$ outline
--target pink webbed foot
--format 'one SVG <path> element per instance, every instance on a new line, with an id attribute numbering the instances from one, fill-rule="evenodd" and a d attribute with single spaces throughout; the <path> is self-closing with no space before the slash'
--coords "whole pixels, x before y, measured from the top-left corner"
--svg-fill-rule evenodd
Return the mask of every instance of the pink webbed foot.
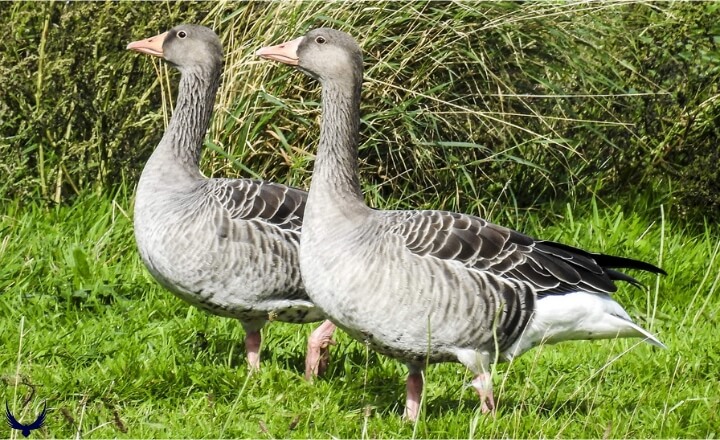
<path id="1" fill-rule="evenodd" d="M 322 375 L 328 367 L 330 356 L 329 346 L 337 343 L 331 338 L 336 328 L 336 326 L 329 320 L 325 320 L 318 328 L 313 331 L 308 340 L 307 352 L 305 366 L 305 379 L 311 381 L 316 377 Z"/>
<path id="2" fill-rule="evenodd" d="M 492 386 L 492 374 L 488 372 L 486 373 L 482 373 L 475 377 L 472 384 L 479 396 L 481 403 L 481 411 L 485 414 L 493 412 L 495 409 L 495 405 Z"/>

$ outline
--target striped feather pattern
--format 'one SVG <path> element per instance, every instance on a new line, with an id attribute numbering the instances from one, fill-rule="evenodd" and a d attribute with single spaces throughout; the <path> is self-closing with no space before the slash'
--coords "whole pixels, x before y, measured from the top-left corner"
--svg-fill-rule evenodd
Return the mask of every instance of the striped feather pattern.
<path id="1" fill-rule="evenodd" d="M 552 343 L 565 340 L 640 336 L 661 347 L 662 343 L 635 323 L 609 295 L 616 290 L 615 280 L 638 282 L 616 269 L 628 267 L 663 274 L 656 266 L 633 260 L 583 251 L 566 245 L 539 240 L 469 215 L 439 211 L 377 211 L 366 206 L 360 189 L 357 160 L 363 64 L 360 48 L 350 35 L 329 28 L 313 29 L 304 37 L 258 51 L 259 56 L 293 65 L 321 82 L 323 120 L 307 205 L 300 248 L 300 268 L 310 298 L 340 327 L 378 352 L 400 359 L 408 365 L 406 417 L 415 421 L 419 411 L 423 377 L 419 373 L 427 362 L 460 361 L 477 375 L 472 383 L 479 395 L 484 413 L 495 408 L 489 367 L 493 359 L 509 360 L 543 341 Z"/>
<path id="2" fill-rule="evenodd" d="M 324 315 L 310 302 L 302 284 L 298 259 L 299 237 L 307 196 L 306 192 L 279 184 L 249 179 L 208 179 L 200 173 L 198 166 L 203 141 L 211 117 L 222 66 L 222 51 L 218 37 L 210 30 L 201 26 L 183 25 L 168 32 L 163 48 L 163 56 L 182 72 L 176 108 L 162 139 L 145 165 L 137 189 L 134 213 L 134 229 L 139 252 L 150 273 L 166 288 L 187 302 L 214 314 L 240 319 L 247 330 L 257 330 L 269 319 L 301 323 L 322 320 Z M 192 38 L 180 39 L 177 32 L 184 32 Z"/>
<path id="3" fill-rule="evenodd" d="M 323 121 L 304 223 L 300 257 L 302 276 L 313 302 L 350 334 L 379 351 L 407 362 L 416 371 L 426 361 L 460 361 L 479 374 L 493 354 L 518 354 L 544 340 L 556 342 L 565 339 L 629 336 L 647 337 L 654 343 L 663 344 L 631 322 L 629 316 L 608 296 L 617 289 L 614 280 L 638 282 L 616 269 L 633 268 L 658 273 L 665 273 L 653 265 L 629 259 L 587 252 L 570 246 L 534 238 L 470 215 L 440 211 L 375 211 L 365 205 L 357 179 L 358 128 L 362 63 L 356 41 L 342 32 L 324 28 L 314 30 L 298 43 L 296 55 L 287 55 L 288 59 L 297 57 L 299 69 L 322 82 Z M 583 293 L 572 297 L 572 315 L 563 316 L 562 302 L 544 301 L 548 298 L 568 298 L 575 293 Z M 543 312 L 542 321 L 533 327 L 538 310 Z M 518 342 L 529 328 L 532 338 Z"/>

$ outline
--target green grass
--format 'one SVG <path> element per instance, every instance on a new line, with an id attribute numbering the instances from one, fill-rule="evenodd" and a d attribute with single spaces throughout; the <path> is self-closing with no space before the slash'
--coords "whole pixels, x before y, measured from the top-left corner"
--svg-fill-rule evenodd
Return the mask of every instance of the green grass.
<path id="1" fill-rule="evenodd" d="M 718 99 L 717 3 L 578 2 L 445 3 L 433 2 L 309 2 L 175 3 L 71 2 L 2 4 L 0 15 L 8 23 L 0 40 L 0 72 L 6 86 L 0 92 L 0 167 L 5 178 L 0 185 L 0 395 L 23 422 L 33 419 L 47 398 L 49 409 L 46 427 L 33 437 L 131 438 L 168 437 L 437 437 L 720 437 L 720 298 L 720 244 L 716 222 L 699 228 L 684 221 L 692 211 L 714 218 Z M 183 21 L 201 22 L 217 30 L 225 46 L 226 66 L 202 165 L 208 176 L 256 176 L 307 187 L 318 129 L 318 86 L 295 70 L 256 59 L 256 48 L 296 37 L 311 27 L 328 25 L 348 31 L 360 39 L 366 60 L 361 153 L 362 186 L 371 205 L 384 208 L 443 208 L 478 214 L 536 236 L 657 263 L 670 272 L 667 277 L 638 276 L 650 289 L 643 291 L 624 286 L 616 296 L 633 317 L 669 345 L 665 351 L 632 340 L 570 343 L 535 349 L 511 364 L 496 367 L 496 417 L 480 416 L 469 373 L 460 365 L 446 364 L 428 368 L 423 413 L 417 425 L 402 422 L 405 368 L 339 333 L 329 373 L 312 385 L 301 380 L 306 339 L 312 328 L 273 323 L 266 328 L 262 371 L 249 377 L 242 346 L 243 331 L 236 322 L 206 315 L 176 299 L 153 281 L 138 258 L 132 235 L 131 190 L 169 115 L 176 76 L 152 59 L 124 51 L 126 42 L 153 35 Z"/>
<path id="2" fill-rule="evenodd" d="M 213 437 L 374 437 L 718 437 L 720 422 L 720 348 L 718 281 L 720 266 L 716 227 L 694 236 L 658 210 L 638 210 L 638 215 L 590 204 L 573 209 L 558 209 L 554 217 L 518 212 L 524 230 L 532 234 L 597 250 L 636 257 L 662 265 L 669 273 L 667 277 L 639 276 L 651 288 L 646 292 L 624 286 L 616 296 L 637 321 L 658 334 L 670 349 L 664 351 L 633 340 L 567 343 L 535 349 L 511 364 L 498 365 L 495 382 L 498 411 L 495 417 L 480 415 L 469 372 L 457 363 L 429 367 L 423 413 L 416 426 L 402 421 L 405 367 L 370 351 L 340 333 L 327 376 L 310 385 L 302 380 L 304 349 L 311 327 L 273 323 L 264 329 L 263 371 L 249 377 L 242 346 L 243 331 L 236 321 L 209 316 L 181 302 L 156 284 L 142 266 L 134 247 L 128 195 L 120 192 L 115 198 L 88 193 L 71 205 L 49 208 L 36 204 L 7 203 L 0 218 L 0 293 L 0 381 L 3 397 L 23 422 L 33 419 L 47 398 L 49 410 L 46 428 L 32 436 L 100 438 Z M 20 433 L 7 429 L 3 434 L 16 439 Z"/>

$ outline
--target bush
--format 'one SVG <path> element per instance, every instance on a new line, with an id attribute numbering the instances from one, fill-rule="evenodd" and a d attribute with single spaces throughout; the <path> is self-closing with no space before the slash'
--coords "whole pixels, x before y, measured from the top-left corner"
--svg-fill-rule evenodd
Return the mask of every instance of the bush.
<path id="1" fill-rule="evenodd" d="M 147 152 L 160 139 L 161 131 L 148 129 L 160 116 L 151 112 L 161 105 L 156 89 L 159 82 L 156 75 L 147 75 L 146 63 L 124 51 L 126 44 L 142 35 L 150 36 L 178 21 L 198 20 L 206 14 L 208 6 L 192 7 L 182 4 L 170 11 L 164 5 L 145 3 L 48 3 L 19 2 L 3 4 L 0 8 L 1 21 L 14 24 L 3 28 L 3 37 L 0 41 L 0 76 L 5 84 L 0 89 L 0 113 L 6 115 L 0 122 L 0 153 L 3 157 L 3 170 L 8 177 L 0 187 L 2 197 L 41 197 L 59 202 L 79 192 L 93 188 L 109 188 L 126 177 L 135 178 L 144 161 L 138 159 L 138 152 Z"/>
<path id="2" fill-rule="evenodd" d="M 3 113 L 0 150 L 9 179 L 0 190 L 3 197 L 44 197 L 59 202 L 87 189 L 110 190 L 120 182 L 135 182 L 143 164 L 161 134 L 171 95 L 163 68 L 159 80 L 148 58 L 124 51 L 126 42 L 152 35 L 181 22 L 199 22 L 217 29 L 226 48 L 226 68 L 203 164 L 206 174 L 257 176 L 306 187 L 311 171 L 312 147 L 318 136 L 318 85 L 290 68 L 258 60 L 253 54 L 258 47 L 294 37 L 323 24 L 349 31 L 362 43 L 366 58 L 361 157 L 366 194 L 375 205 L 386 207 L 430 206 L 492 215 L 493 201 L 523 207 L 600 195 L 609 203 L 632 200 L 638 192 L 657 194 L 661 203 L 671 196 L 688 217 L 720 208 L 716 166 L 718 133 L 718 46 L 717 3 L 453 3 L 437 2 L 337 3 L 232 3 L 127 4 L 127 3 L 4 4 L 0 11 L 10 35 L 0 43 L 2 76 L 12 85 L 0 91 Z"/>

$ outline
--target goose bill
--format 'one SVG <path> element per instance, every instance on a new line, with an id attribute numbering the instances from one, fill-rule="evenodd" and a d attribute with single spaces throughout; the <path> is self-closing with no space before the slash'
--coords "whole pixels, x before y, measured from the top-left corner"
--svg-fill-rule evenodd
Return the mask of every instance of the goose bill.
<path id="1" fill-rule="evenodd" d="M 290 65 L 297 66 L 299 62 L 297 54 L 297 49 L 305 37 L 302 37 L 274 46 L 263 47 L 256 52 L 256 55 L 266 59 L 276 61 Z"/>
<path id="2" fill-rule="evenodd" d="M 165 32 L 158 35 L 142 40 L 132 42 L 127 45 L 126 49 L 135 51 L 159 57 L 163 57 L 163 43 L 169 32 Z"/>

